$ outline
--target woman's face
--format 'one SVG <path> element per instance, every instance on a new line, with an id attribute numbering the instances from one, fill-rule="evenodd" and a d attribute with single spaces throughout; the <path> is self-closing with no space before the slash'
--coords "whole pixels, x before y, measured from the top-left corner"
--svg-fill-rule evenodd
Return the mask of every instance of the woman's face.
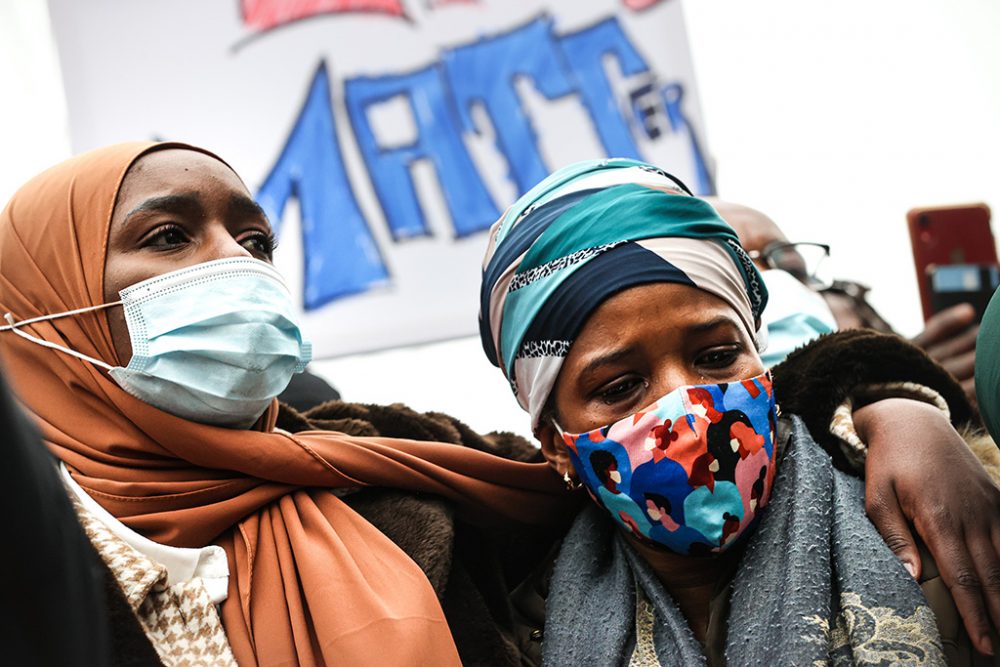
<path id="1" fill-rule="evenodd" d="M 628 289 L 610 298 L 594 311 L 573 343 L 561 369 L 553 394 L 556 419 L 564 430 L 571 433 L 580 433 L 611 424 L 639 411 L 680 386 L 736 381 L 763 374 L 764 367 L 736 312 L 721 299 L 695 287 L 668 283 L 657 283 Z M 547 423 L 540 426 L 539 433 L 546 456 L 560 474 L 571 469 L 564 444 L 553 426 Z"/>
<path id="2" fill-rule="evenodd" d="M 104 302 L 117 301 L 120 290 L 149 278 L 193 265 L 224 258 L 251 257 L 270 262 L 275 241 L 268 220 L 235 173 L 220 161 L 196 151 L 180 149 L 165 149 L 145 155 L 133 164 L 126 175 L 112 214 L 104 274 Z M 114 307 L 108 313 L 111 334 L 119 364 L 127 365 L 132 353 L 129 335 L 122 308 Z"/>

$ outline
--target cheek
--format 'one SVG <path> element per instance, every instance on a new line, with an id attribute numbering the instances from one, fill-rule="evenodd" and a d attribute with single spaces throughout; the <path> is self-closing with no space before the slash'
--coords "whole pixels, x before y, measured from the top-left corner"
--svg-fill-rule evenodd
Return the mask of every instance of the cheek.
<path id="1" fill-rule="evenodd" d="M 106 303 L 117 301 L 121 290 L 152 275 L 149 262 L 138 261 L 112 246 L 109 250 L 105 263 L 103 282 L 103 294 Z"/>
<path id="2" fill-rule="evenodd" d="M 119 306 L 108 309 L 107 315 L 109 327 L 113 345 L 116 353 L 118 365 L 126 366 L 131 358 L 132 354 L 132 350 L 130 336 L 124 314 L 124 310 Z"/>
<path id="3" fill-rule="evenodd" d="M 143 278 L 133 279 L 127 262 L 110 252 L 105 267 L 103 293 L 105 303 L 111 303 L 119 300 L 119 291 L 131 284 L 138 282 Z M 124 311 L 121 306 L 115 306 L 106 311 L 110 334 L 119 365 L 126 366 L 131 358 L 132 352 L 130 337 L 125 318 Z"/>
<path id="4" fill-rule="evenodd" d="M 563 401 L 558 412 L 561 426 L 569 433 L 584 433 L 596 428 L 603 427 L 616 421 L 614 412 L 585 400 L 576 398 Z"/>
<path id="5" fill-rule="evenodd" d="M 744 378 L 755 377 L 764 373 L 766 369 L 758 353 L 755 350 L 747 355 L 747 360 L 745 365 L 746 371 L 742 374 Z"/>
<path id="6" fill-rule="evenodd" d="M 583 408 L 574 412 L 572 416 L 564 415 L 565 423 L 560 423 L 568 433 L 578 434 L 591 432 L 606 427 L 613 427 L 623 420 L 628 419 L 628 423 L 632 424 L 631 416 L 635 415 L 650 405 L 652 401 L 644 399 L 631 402 L 626 406 L 611 407 L 599 404 L 595 407 Z"/>

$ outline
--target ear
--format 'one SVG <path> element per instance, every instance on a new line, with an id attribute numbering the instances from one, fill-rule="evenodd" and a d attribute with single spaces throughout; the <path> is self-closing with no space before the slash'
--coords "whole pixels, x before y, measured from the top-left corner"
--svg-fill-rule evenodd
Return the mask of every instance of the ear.
<path id="1" fill-rule="evenodd" d="M 535 429 L 535 436 L 540 442 L 543 455 L 548 463 L 561 478 L 567 472 L 572 479 L 577 479 L 576 472 L 570 459 L 567 446 L 559 432 L 550 421 L 545 421 Z"/>

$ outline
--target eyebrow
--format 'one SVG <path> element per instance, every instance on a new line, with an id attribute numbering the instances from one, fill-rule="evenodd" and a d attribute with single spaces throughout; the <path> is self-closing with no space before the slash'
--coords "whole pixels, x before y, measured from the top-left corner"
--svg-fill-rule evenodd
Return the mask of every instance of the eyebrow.
<path id="1" fill-rule="evenodd" d="M 228 204 L 226 213 L 229 220 L 236 220 L 251 217 L 257 217 L 269 223 L 269 219 L 262 207 L 254 200 L 244 195 L 235 194 L 230 197 Z"/>
<path id="2" fill-rule="evenodd" d="M 706 322 L 685 327 L 687 331 L 693 333 L 705 333 L 715 329 L 723 325 L 728 325 L 740 332 L 741 327 L 729 317 L 725 315 L 720 315 Z"/>
<path id="3" fill-rule="evenodd" d="M 583 379 L 588 375 L 604 365 L 615 363 L 631 355 L 635 351 L 634 346 L 627 346 L 598 356 L 589 361 L 579 373 L 578 378 Z"/>
<path id="4" fill-rule="evenodd" d="M 583 379 L 588 375 L 604 365 L 618 362 L 635 352 L 635 347 L 630 345 L 610 351 L 595 357 L 586 364 L 578 374 L 578 378 Z M 691 325 L 684 328 L 687 333 L 694 334 L 704 334 L 723 326 L 727 326 L 739 332 L 742 328 L 727 315 L 720 315 L 708 321 Z"/>
<path id="5" fill-rule="evenodd" d="M 123 220 L 123 226 L 127 225 L 132 218 L 140 214 L 155 211 L 160 211 L 178 214 L 186 214 L 201 215 L 205 212 L 197 195 L 193 193 L 182 193 L 153 197 L 145 200 L 130 211 Z"/>

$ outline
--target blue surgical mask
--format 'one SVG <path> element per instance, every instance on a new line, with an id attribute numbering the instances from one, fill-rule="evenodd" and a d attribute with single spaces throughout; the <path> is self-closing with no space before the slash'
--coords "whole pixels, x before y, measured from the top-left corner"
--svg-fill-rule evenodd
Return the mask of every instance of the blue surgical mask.
<path id="1" fill-rule="evenodd" d="M 311 344 L 303 339 L 288 290 L 278 272 L 269 264 L 253 258 L 233 258 L 207 262 L 151 278 L 121 290 L 118 302 L 16 322 L 7 314 L 8 326 L 2 327 L 34 342 L 81 358 L 107 370 L 112 378 L 128 393 L 163 411 L 196 422 L 234 428 L 250 428 L 295 374 L 302 371 L 311 358 Z M 133 352 L 127 367 L 113 366 L 70 349 L 45 341 L 19 330 L 27 324 L 119 305 L 123 307 Z"/>
<path id="2" fill-rule="evenodd" d="M 766 367 L 770 368 L 783 361 L 793 351 L 823 334 L 836 330 L 837 326 L 831 311 L 822 296 L 802 283 L 788 272 L 778 269 L 761 271 L 769 295 L 767 307 L 761 317 L 767 329 L 767 345 L 760 355 Z"/>

